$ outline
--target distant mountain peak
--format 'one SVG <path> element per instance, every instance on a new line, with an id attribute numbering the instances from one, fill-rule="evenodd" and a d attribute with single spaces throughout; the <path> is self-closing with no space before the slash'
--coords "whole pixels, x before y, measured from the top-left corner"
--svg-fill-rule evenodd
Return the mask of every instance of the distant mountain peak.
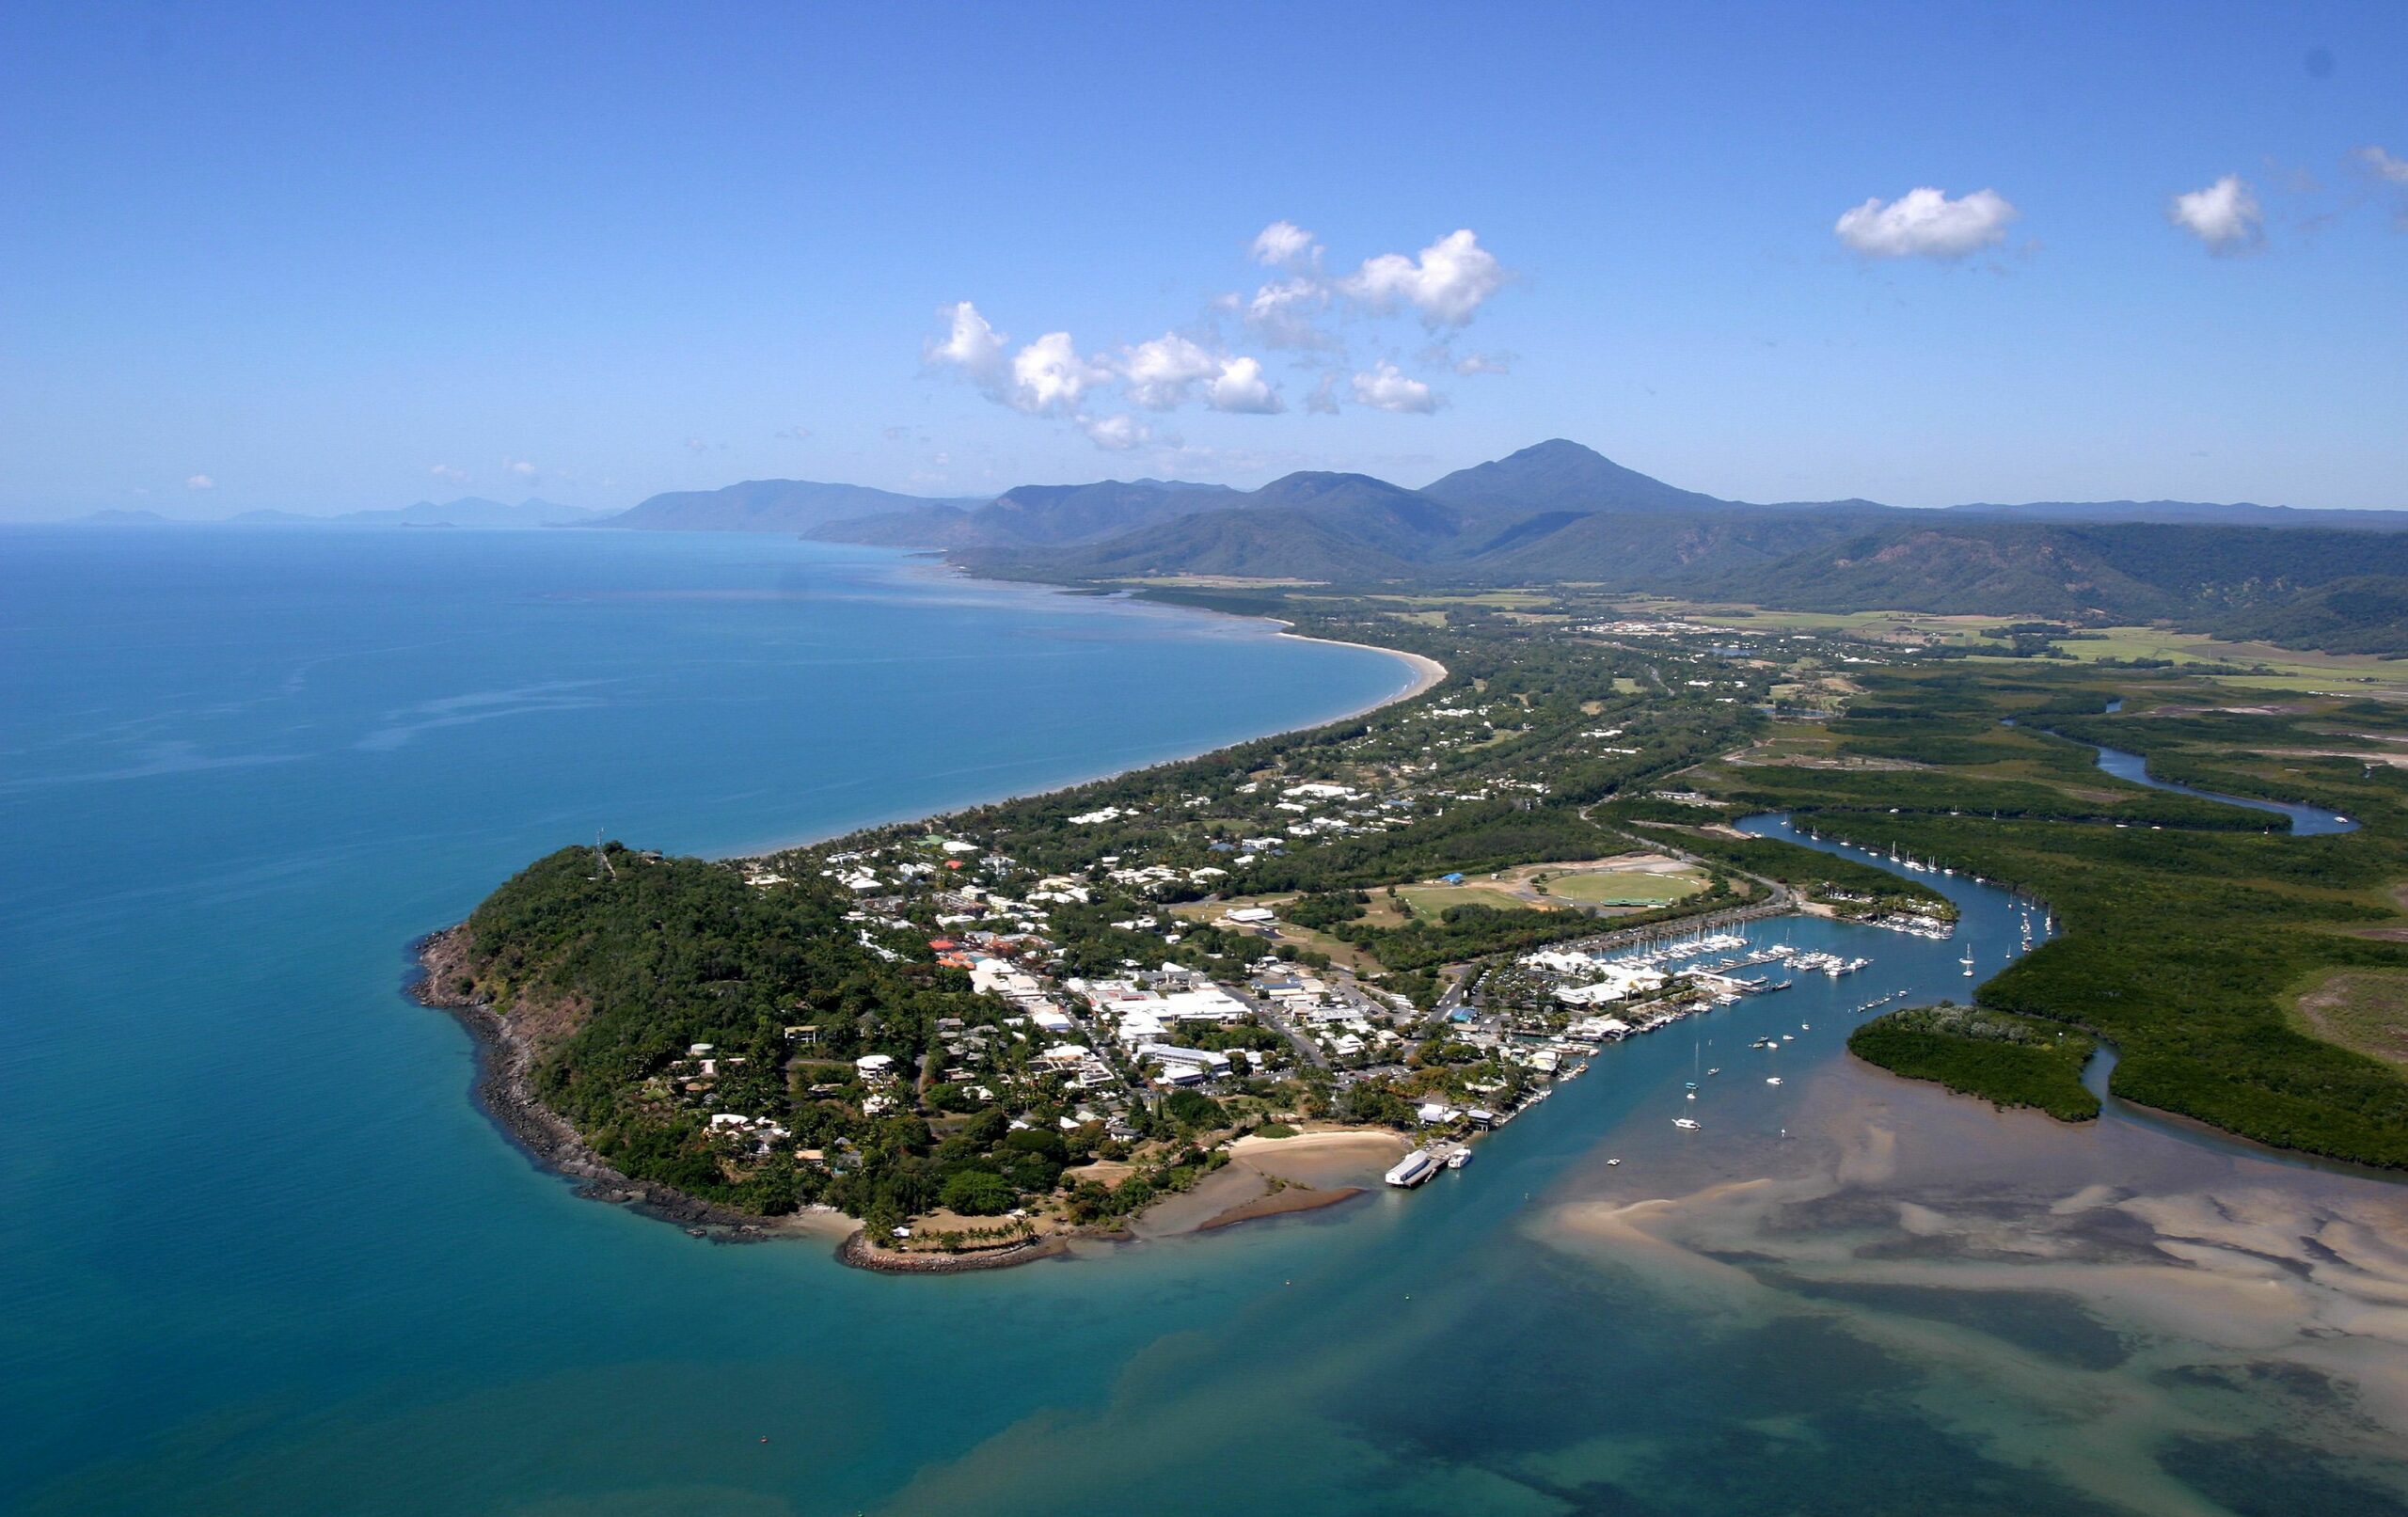
<path id="1" fill-rule="evenodd" d="M 1732 504 L 1717 498 L 1678 488 L 1618 464 L 1590 448 L 1568 439 L 1555 438 L 1527 447 L 1498 460 L 1455 471 L 1423 488 L 1422 494 L 1460 507 L 1532 512 L 1653 511 L 1719 509 Z"/>

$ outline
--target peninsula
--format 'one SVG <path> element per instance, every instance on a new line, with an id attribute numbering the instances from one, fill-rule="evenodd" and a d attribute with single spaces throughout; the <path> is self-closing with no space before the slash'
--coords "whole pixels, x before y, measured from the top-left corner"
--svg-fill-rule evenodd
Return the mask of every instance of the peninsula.
<path id="1" fill-rule="evenodd" d="M 492 1039 L 486 1098 L 539 1159 L 697 1230 L 845 1232 L 849 1262 L 915 1271 L 1024 1261 L 1083 1238 L 1218 1225 L 1338 1202 L 1383 1177 L 1408 1184 L 1582 1071 L 1607 1045 L 1775 983 L 1730 966 L 1669 973 L 1661 948 L 1750 916 L 1803 910 L 1945 936 L 1954 908 L 1910 872 L 1738 831 L 1735 821 L 1780 810 L 1831 836 L 2007 883 L 2052 908 L 2067 930 L 1978 988 L 1973 1009 L 1908 1010 L 1859 1029 L 1859 1054 L 1988 1098 L 2076 1120 L 2097 1110 L 2079 1075 L 2095 1039 L 2117 1048 L 2116 1094 L 2266 1143 L 2376 1164 L 2408 1164 L 2408 1091 L 2377 1005 L 2408 967 L 2389 883 L 2408 877 L 2392 749 L 2408 732 L 2394 705 L 2336 693 L 2236 700 L 2236 664 L 2151 667 L 2071 660 L 2043 628 L 1901 617 L 1853 621 L 1641 604 L 1580 590 L 1386 593 L 1220 583 L 1149 586 L 1157 596 L 1277 616 L 1301 634 L 1397 650 L 1444 679 L 1363 716 L 1069 788 L 748 859 L 705 862 L 608 845 L 568 847 L 531 866 L 425 950 L 427 1000 L 457 1009 Z M 2306 798 L 2368 822 L 2344 836 L 2288 838 L 2283 816 L 2102 772 L 2089 745 L 2107 741 L 2225 795 Z"/>

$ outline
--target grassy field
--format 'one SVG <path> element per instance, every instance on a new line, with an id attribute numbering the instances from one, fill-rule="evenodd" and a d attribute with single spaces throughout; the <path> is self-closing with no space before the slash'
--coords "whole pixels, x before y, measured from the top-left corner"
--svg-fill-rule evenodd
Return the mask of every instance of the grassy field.
<path id="1" fill-rule="evenodd" d="M 2262 667 L 2266 672 L 2221 676 L 2220 683 L 2247 687 L 2300 692 L 2324 691 L 2338 694 L 2408 693 L 2408 661 L 2384 659 L 2366 655 L 2332 655 L 2282 648 L 2262 642 L 2231 642 L 2161 627 L 2105 627 L 2101 640 L 2070 640 L 2058 644 L 2077 660 L 2090 662 L 2107 658 L 2166 658 L 2181 663 L 2222 663 Z"/>
<path id="2" fill-rule="evenodd" d="M 1609 905 L 1658 905 L 1693 895 L 1705 888 L 1705 880 L 1693 875 L 1660 874 L 1634 871 L 1611 871 L 1569 874 L 1547 879 L 1544 884 L 1548 896 L 1584 906 Z"/>
<path id="3" fill-rule="evenodd" d="M 1397 893 L 1417 914 L 1436 917 L 1449 908 L 1462 906 L 1481 906 L 1509 910 L 1526 909 L 1533 904 L 1511 893 L 1475 884 L 1441 885 L 1409 885 L 1398 887 Z"/>
<path id="4" fill-rule="evenodd" d="M 2111 659 L 2168 659 L 2179 664 L 2228 664 L 2262 668 L 2261 672 L 2218 676 L 2223 683 L 2241 687 L 2301 693 L 2371 694 L 2408 697 L 2408 660 L 2388 660 L 2368 655 L 2329 655 L 2257 642 L 2234 642 L 2158 626 L 2134 625 L 2095 629 L 2103 635 L 2061 640 L 2056 645 L 2077 662 Z M 1897 640 L 1932 641 L 1979 648 L 1997 644 L 1979 636 L 1984 629 L 2010 625 L 2017 618 L 1879 610 L 1842 613 L 1783 610 L 1733 604 L 1643 598 L 1623 603 L 1627 609 L 1767 631 L 1805 631 Z"/>
<path id="5" fill-rule="evenodd" d="M 1336 965 L 1363 973 L 1378 973 L 1382 967 L 1376 959 L 1354 945 L 1335 936 L 1282 919 L 1275 927 L 1282 940 L 1327 955 Z M 1187 902 L 1168 907 L 1169 913 L 1189 922 L 1218 923 L 1230 909 L 1259 906 L 1275 910 L 1296 899 L 1294 892 L 1232 897 L 1212 902 Z"/>
<path id="6" fill-rule="evenodd" d="M 2296 1024 L 2309 1035 L 2397 1066 L 2408 1066 L 2408 973 L 2369 970 L 2342 972 L 2327 977 L 2295 998 L 2290 1008 Z"/>

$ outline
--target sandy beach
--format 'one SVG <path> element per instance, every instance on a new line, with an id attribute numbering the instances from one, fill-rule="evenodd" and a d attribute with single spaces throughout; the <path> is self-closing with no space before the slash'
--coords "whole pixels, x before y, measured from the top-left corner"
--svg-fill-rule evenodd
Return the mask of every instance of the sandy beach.
<path id="1" fill-rule="evenodd" d="M 2129 1510 L 2196 1511 L 2194 1495 L 2161 1472 L 2150 1452 L 2172 1439 L 2252 1427 L 2310 1440 L 2329 1457 L 2388 1465 L 2408 1425 L 2408 1187 L 2323 1172 L 2113 1118 L 2077 1135 L 2047 1121 L 1841 1064 L 1817 1077 L 1811 1107 L 1787 1142 L 1719 1161 L 1673 1159 L 1643 1186 L 1596 1174 L 1528 1226 L 1530 1236 L 1735 1326 L 1805 1318 L 1839 1325 L 1881 1351 L 1927 1370 L 1918 1407 L 1942 1423 L 1980 1429 L 1992 1447 Z"/>
<path id="2" fill-rule="evenodd" d="M 1402 660 L 1414 670 L 1414 678 L 1403 690 L 1329 720 L 1346 720 L 1420 695 L 1442 682 L 1450 672 L 1444 664 L 1427 656 L 1382 646 L 1341 640 L 1313 637 L 1296 632 L 1282 624 L 1281 637 L 1294 640 L 1365 650 Z"/>

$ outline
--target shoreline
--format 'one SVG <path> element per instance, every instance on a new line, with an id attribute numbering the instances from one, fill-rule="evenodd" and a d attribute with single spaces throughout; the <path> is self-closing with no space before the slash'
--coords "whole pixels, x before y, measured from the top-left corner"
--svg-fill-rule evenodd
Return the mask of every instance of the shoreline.
<path id="1" fill-rule="evenodd" d="M 1404 691 L 1311 725 L 1319 726 L 1366 716 L 1384 707 L 1418 697 L 1443 682 L 1450 672 L 1443 663 L 1425 655 L 1362 642 L 1315 637 L 1295 631 L 1290 624 L 1276 623 L 1281 629 L 1275 635 L 1278 638 L 1330 646 L 1353 648 L 1383 654 L 1404 661 L 1415 673 Z M 1285 731 L 1307 731 L 1310 728 L 1293 728 Z M 1264 735 L 1276 737 L 1281 732 Z"/>
<path id="2" fill-rule="evenodd" d="M 412 1001 L 452 1016 L 469 1035 L 474 1050 L 473 1100 L 535 1166 L 575 1181 L 578 1197 L 614 1204 L 718 1241 L 753 1241 L 794 1237 L 839 1237 L 834 1257 L 851 1267 L 895 1273 L 949 1273 L 1011 1267 L 1068 1254 L 1072 1238 L 1127 1238 L 1125 1230 L 1106 1234 L 1056 1233 L 1006 1248 L 945 1255 L 902 1253 L 879 1247 L 855 1219 L 835 1213 L 801 1213 L 790 1218 L 760 1216 L 710 1203 L 671 1187 L 625 1176 L 594 1150 L 569 1122 L 542 1102 L 530 1082 L 534 1054 L 527 1038 L 489 1004 L 442 988 L 465 966 L 465 920 L 420 938 L 409 949 L 415 968 L 403 988 Z M 1411 674 L 1403 687 L 1351 711 L 1235 740 L 1251 742 L 1348 721 L 1426 693 L 1449 677 L 1447 666 L 1423 654 L 1298 633 L 1289 624 L 1274 621 L 1274 637 L 1382 654 L 1404 663 Z M 1363 1193 L 1357 1187 L 1331 1192 L 1310 1190 L 1274 1207 L 1249 1202 L 1187 1231 L 1202 1234 L 1253 1220 L 1337 1205 Z M 1231 744 L 1074 780 L 1028 794 L 966 802 L 969 807 L 1050 795 L 1165 764 L 1189 762 Z M 818 838 L 725 855 L 721 861 L 742 862 L 831 840 Z M 1161 610 L 1250 622 L 1267 621 L 1196 608 L 1160 607 Z"/>
<path id="3" fill-rule="evenodd" d="M 863 822 L 835 832 L 783 840 L 744 847 L 719 857 L 721 861 L 752 861 L 779 853 L 814 846 L 852 833 L 944 815 L 953 811 L 1036 798 L 1167 765 L 1190 762 L 1228 748 L 1291 735 L 1357 719 L 1426 694 L 1452 672 L 1436 658 L 1404 650 L 1302 633 L 1282 619 L 1144 599 L 1136 591 L 1124 588 L 1115 598 L 1159 614 L 1269 626 L 1273 638 L 1370 652 L 1402 661 L 1414 672 L 1404 688 L 1353 709 L 1295 725 L 1253 734 L 1198 751 L 1174 753 L 1125 767 L 1105 769 L 1069 779 L 1038 790 L 983 797 L 957 803 L 943 811 Z M 1056 597 L 1097 598 L 1080 586 L 1046 581 L 985 579 L 943 557 L 942 549 L 904 549 L 906 559 L 936 554 L 934 561 L 921 565 L 924 578 Z"/>
<path id="4" fill-rule="evenodd" d="M 826 1209 L 767 1217 L 707 1202 L 671 1187 L 625 1176 L 592 1148 L 567 1121 L 543 1103 L 529 1082 L 534 1052 L 527 1038 L 487 1003 L 443 990 L 442 978 L 463 965 L 465 922 L 420 939 L 410 946 L 414 968 L 403 989 L 419 1005 L 447 1013 L 469 1034 L 474 1055 L 473 1102 L 536 1169 L 573 1181 L 576 1197 L 625 1208 L 647 1219 L 677 1225 L 692 1237 L 731 1243 L 795 1240 L 832 1240 L 835 1262 L 874 1272 L 913 1275 L 955 1274 L 1008 1268 L 1070 1256 L 1076 1243 L 1138 1241 L 1126 1220 L 1108 1228 L 1061 1230 L 996 1248 L 948 1253 L 887 1250 L 857 1218 Z M 1367 1193 L 1364 1186 L 1323 1187 L 1291 1181 L 1288 1187 L 1225 1209 L 1163 1237 L 1202 1235 L 1246 1223 L 1334 1207 Z M 1322 1130 L 1278 1141 L 1245 1136 L 1229 1143 L 1233 1157 L 1256 1157 L 1267 1149 L 1305 1150 L 1332 1145 L 1374 1143 L 1402 1149 L 1405 1141 L 1386 1129 Z M 1157 1207 L 1181 1199 L 1174 1193 L 1153 1203 Z"/>
<path id="5" fill-rule="evenodd" d="M 472 1097 L 477 1106 L 538 1169 L 575 1181 L 578 1197 L 624 1206 L 652 1219 L 677 1225 L 692 1235 L 726 1240 L 751 1240 L 781 1236 L 833 1235 L 826 1213 L 802 1213 L 792 1219 L 762 1217 L 709 1203 L 671 1188 L 622 1175 L 589 1146 L 569 1123 L 543 1103 L 529 1083 L 533 1052 L 526 1038 L 487 1003 L 463 997 L 441 988 L 443 976 L 463 963 L 464 923 L 423 937 L 411 946 L 416 968 L 404 990 L 418 1004 L 448 1014 L 469 1034 L 475 1054 Z M 858 1226 L 852 1218 L 843 1218 L 847 1229 Z"/>

